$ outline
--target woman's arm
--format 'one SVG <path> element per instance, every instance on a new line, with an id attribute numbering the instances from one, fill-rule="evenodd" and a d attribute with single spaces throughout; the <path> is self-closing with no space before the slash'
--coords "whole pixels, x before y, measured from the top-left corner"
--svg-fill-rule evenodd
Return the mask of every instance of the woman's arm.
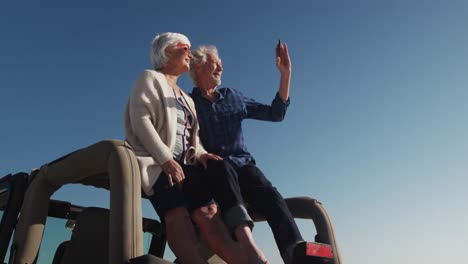
<path id="1" fill-rule="evenodd" d="M 160 165 L 161 165 L 173 158 L 172 152 L 167 145 L 163 142 L 154 125 L 155 120 L 151 120 L 151 113 L 155 111 L 155 106 L 162 103 L 161 100 L 156 92 L 157 87 L 154 86 L 154 78 L 150 71 L 146 71 L 138 78 L 129 100 L 129 111 L 131 127 L 134 133 L 142 145 Z"/>
<path id="2" fill-rule="evenodd" d="M 182 182 L 186 178 L 181 167 L 173 158 L 173 154 L 169 147 L 163 142 L 157 130 L 156 132 L 154 123 L 157 120 L 152 120 L 152 116 L 158 118 L 155 107 L 162 104 L 161 99 L 156 91 L 161 88 L 150 71 L 145 71 L 138 80 L 132 93 L 129 100 L 129 109 L 130 121 L 132 129 L 137 138 L 143 146 L 160 165 L 162 169 L 166 174 L 168 178 L 170 186 L 173 186 L 174 181 L 178 183 Z M 168 129 L 169 125 L 165 128 Z"/>

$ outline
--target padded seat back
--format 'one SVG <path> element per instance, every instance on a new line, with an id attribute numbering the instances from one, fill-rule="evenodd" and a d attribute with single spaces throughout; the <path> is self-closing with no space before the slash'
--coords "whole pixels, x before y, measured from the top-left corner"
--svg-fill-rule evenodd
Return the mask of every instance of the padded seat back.
<path id="1" fill-rule="evenodd" d="M 88 207 L 79 214 L 70 241 L 61 245 L 62 249 L 58 249 L 63 250 L 63 254 L 56 254 L 56 257 L 61 259 L 54 259 L 54 263 L 69 264 L 87 263 L 91 264 L 96 263 L 109 263 L 109 210 L 101 208 L 92 207 Z"/>

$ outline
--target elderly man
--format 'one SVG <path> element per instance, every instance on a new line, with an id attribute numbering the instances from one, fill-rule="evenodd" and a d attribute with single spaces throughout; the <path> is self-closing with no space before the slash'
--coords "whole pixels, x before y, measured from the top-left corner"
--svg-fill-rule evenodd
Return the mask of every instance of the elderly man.
<path id="1" fill-rule="evenodd" d="M 302 243 L 303 239 L 291 214 L 282 196 L 255 164 L 255 160 L 248 151 L 244 141 L 241 123 L 243 119 L 254 119 L 270 121 L 282 121 L 289 103 L 289 94 L 291 71 L 291 67 L 287 44 L 278 44 L 277 49 L 276 65 L 280 73 L 280 88 L 271 105 L 262 104 L 244 96 L 239 91 L 229 88 L 216 89 L 221 84 L 222 66 L 216 47 L 212 46 L 200 46 L 193 53 L 190 75 L 196 87 L 192 90 L 192 95 L 199 118 L 200 130 L 200 137 L 206 150 L 222 157 L 234 167 L 237 173 L 242 194 L 246 202 L 255 210 L 262 214 L 268 222 L 273 232 L 278 248 L 285 263 L 293 263 L 294 250 L 298 244 Z"/>

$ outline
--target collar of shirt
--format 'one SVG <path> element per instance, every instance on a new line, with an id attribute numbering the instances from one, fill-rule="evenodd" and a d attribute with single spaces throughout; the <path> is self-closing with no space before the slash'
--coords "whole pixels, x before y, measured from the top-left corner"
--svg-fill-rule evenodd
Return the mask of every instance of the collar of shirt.
<path id="1" fill-rule="evenodd" d="M 200 89 L 198 87 L 194 87 L 192 91 L 192 96 L 198 96 L 203 98 L 207 100 L 201 93 Z M 223 93 L 222 93 L 217 89 L 216 88 L 215 93 L 217 93 L 219 95 L 218 99 L 216 101 L 224 99 L 224 97 Z"/>

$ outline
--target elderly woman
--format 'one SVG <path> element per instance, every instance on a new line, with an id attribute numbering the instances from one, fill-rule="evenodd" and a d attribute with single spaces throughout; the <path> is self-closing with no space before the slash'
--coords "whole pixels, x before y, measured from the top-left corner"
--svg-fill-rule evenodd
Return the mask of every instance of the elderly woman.
<path id="1" fill-rule="evenodd" d="M 206 263 L 199 250 L 191 218 L 200 226 L 201 234 L 211 249 L 221 257 L 230 263 L 263 263 L 264 255 L 257 249 L 251 234 L 252 221 L 244 207 L 235 173 L 219 156 L 207 153 L 199 143 L 198 130 L 199 129 L 193 101 L 177 84 L 178 78 L 190 69 L 191 54 L 190 49 L 190 42 L 186 36 L 176 33 L 165 33 L 155 37 L 152 43 L 151 59 L 155 70 L 145 70 L 136 82 L 128 101 L 125 116 L 126 139 L 134 148 L 141 171 L 142 188 L 148 196 L 161 220 L 165 224 L 168 243 L 175 254 L 183 263 Z M 239 241 L 241 247 L 231 239 L 227 230 L 217 216 L 217 208 L 212 198 L 216 199 L 223 213 L 226 225 Z M 206 180 L 214 176 L 221 178 L 224 185 L 213 186 Z M 255 251 L 259 253 L 257 258 L 246 257 L 240 250 Z M 225 195 L 221 197 L 214 197 L 220 188 Z M 215 193 L 209 188 L 218 188 Z M 200 168 L 200 163 L 206 169 Z"/>

